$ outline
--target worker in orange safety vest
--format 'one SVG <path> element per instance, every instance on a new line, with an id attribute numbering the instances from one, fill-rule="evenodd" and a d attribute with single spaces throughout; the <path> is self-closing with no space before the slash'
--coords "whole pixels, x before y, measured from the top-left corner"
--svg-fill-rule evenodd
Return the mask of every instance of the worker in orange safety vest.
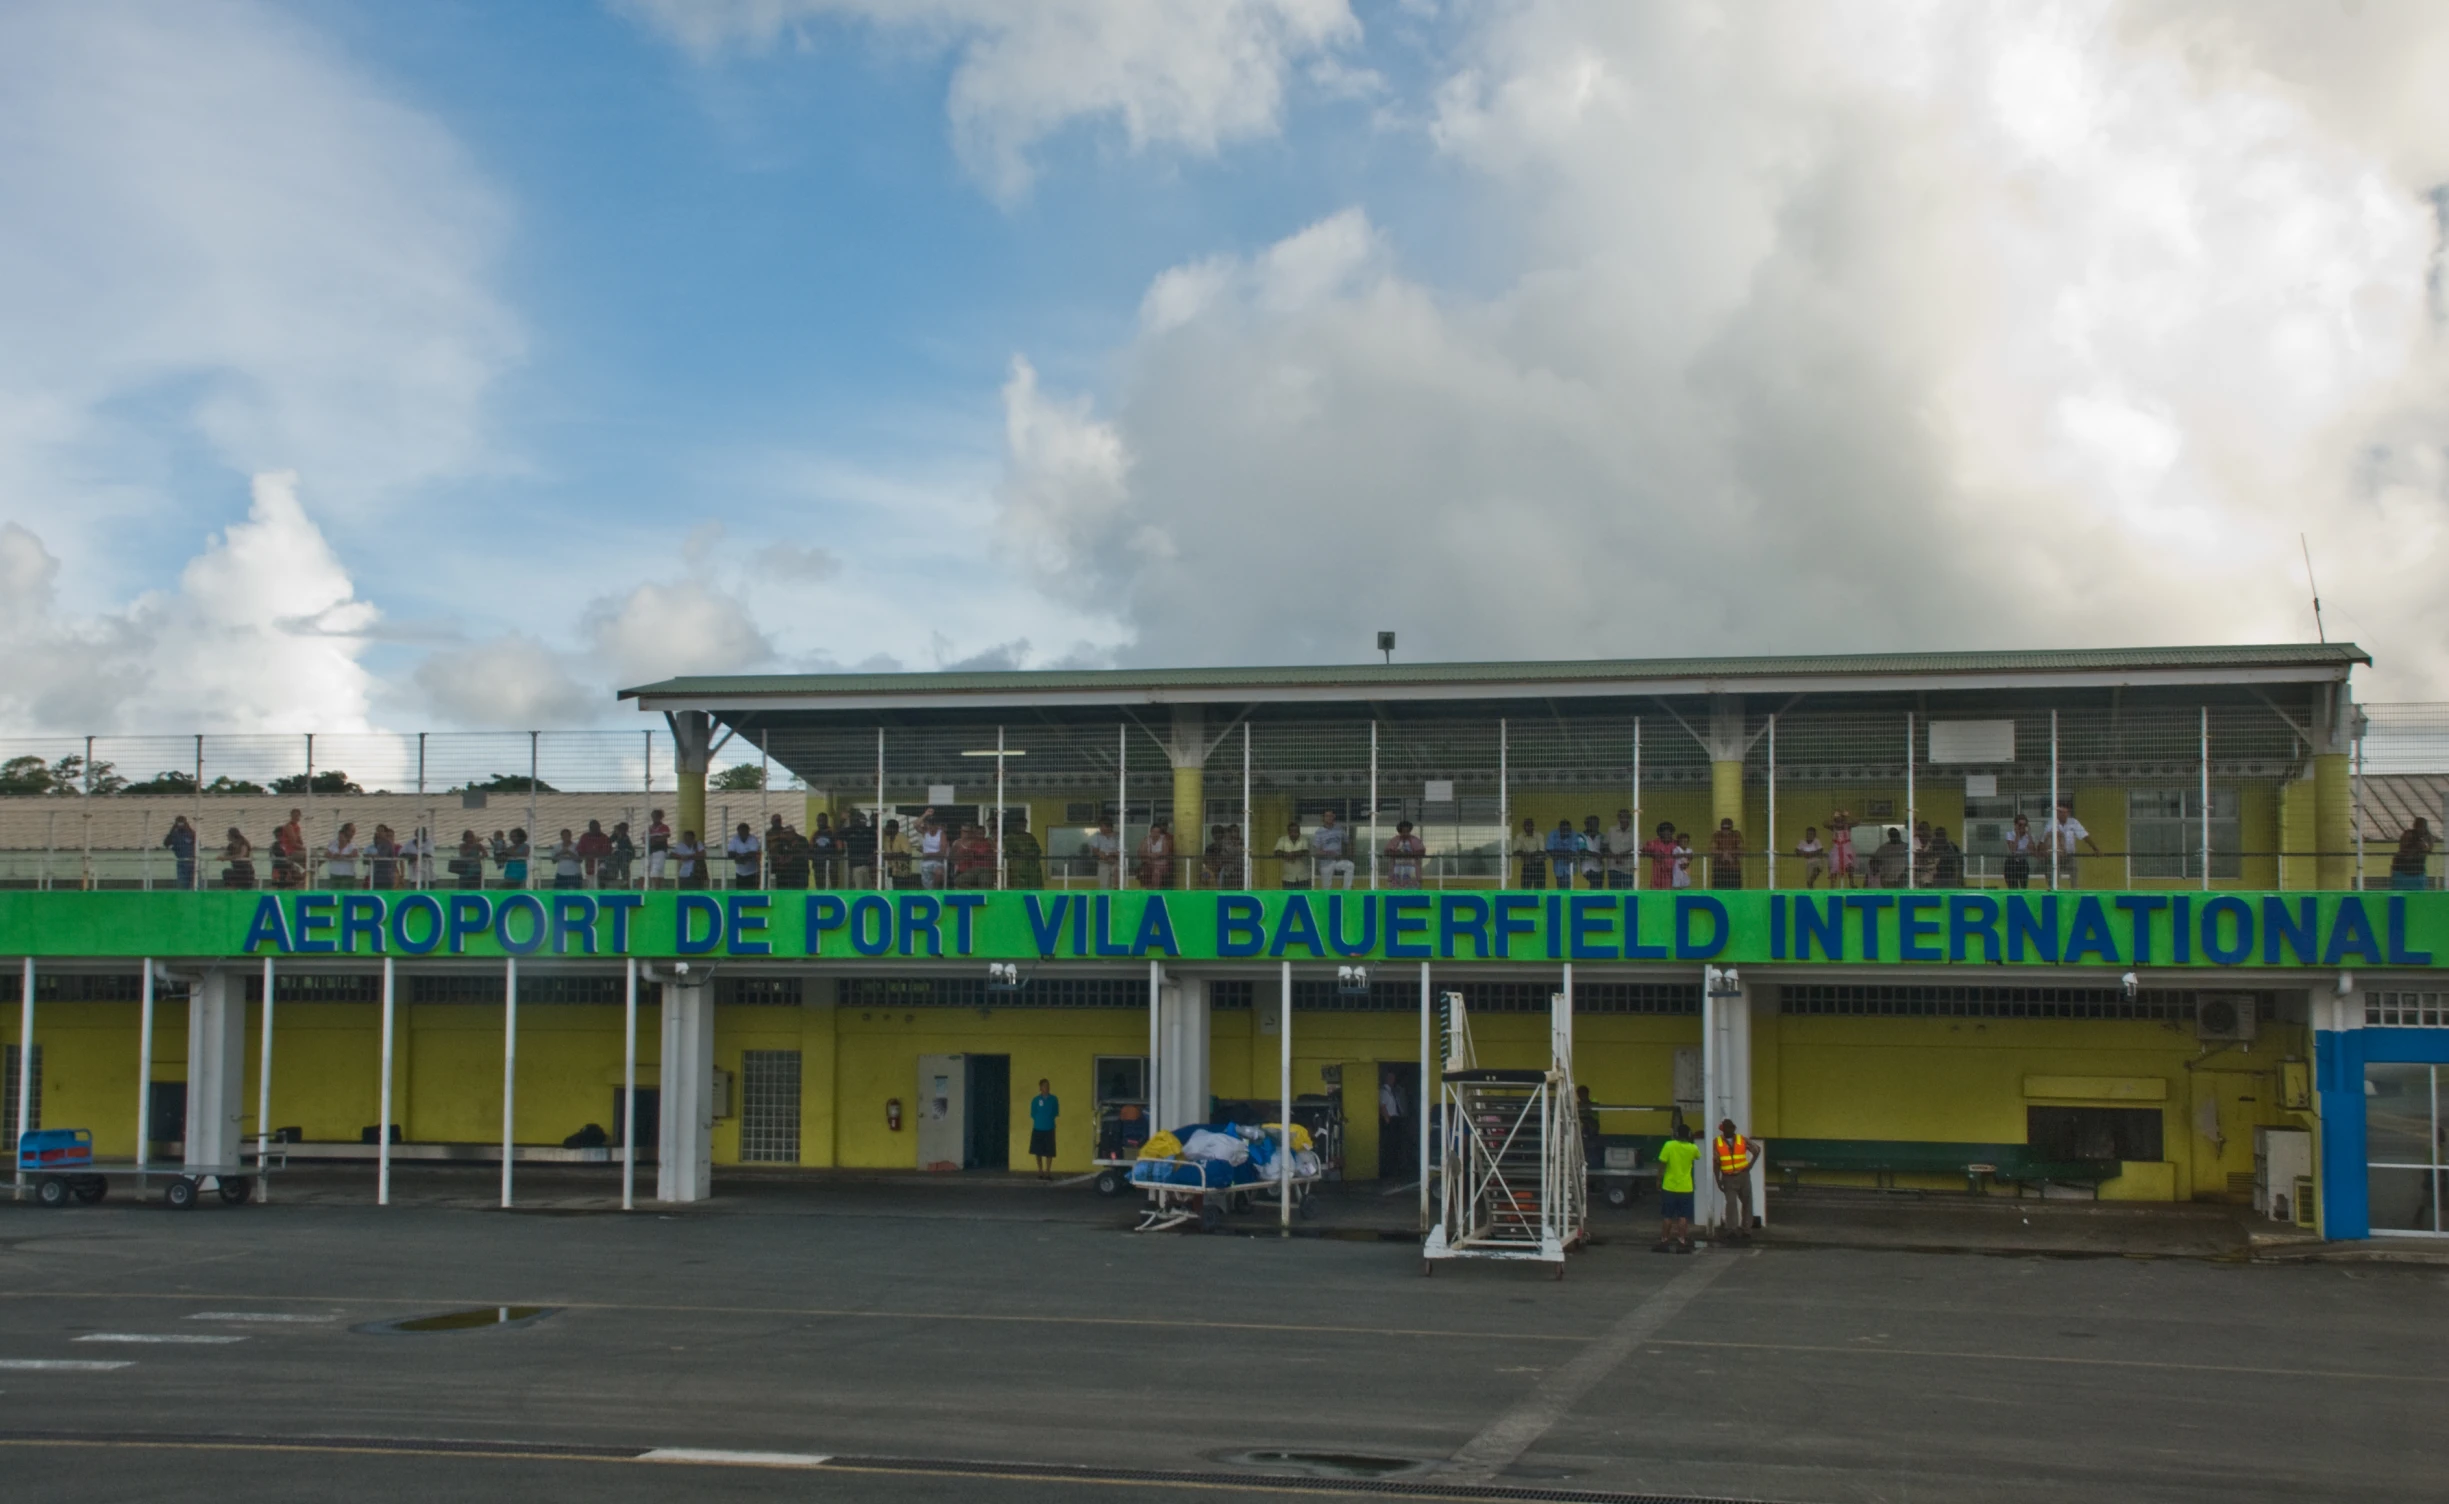
<path id="1" fill-rule="evenodd" d="M 1758 1159 L 1758 1146 L 1739 1132 L 1732 1118 L 1722 1120 L 1712 1144 L 1714 1166 L 1721 1198 L 1719 1227 L 1729 1242 L 1748 1242 L 1753 1222 L 1751 1171 Z"/>

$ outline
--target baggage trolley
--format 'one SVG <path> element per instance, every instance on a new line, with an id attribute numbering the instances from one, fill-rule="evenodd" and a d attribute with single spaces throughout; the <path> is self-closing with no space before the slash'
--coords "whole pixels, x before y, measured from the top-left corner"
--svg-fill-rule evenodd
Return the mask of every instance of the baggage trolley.
<path id="1" fill-rule="evenodd" d="M 133 1180 L 140 1199 L 155 1181 L 165 1182 L 164 1203 L 175 1210 L 193 1209 L 208 1182 L 224 1203 L 240 1206 L 254 1199 L 255 1182 L 271 1173 L 269 1164 L 246 1165 L 144 1164 L 93 1159 L 91 1130 L 83 1129 L 29 1130 L 19 1141 L 16 1168 L 27 1177 L 37 1206 L 61 1209 L 72 1202 L 89 1205 L 105 1200 L 112 1177 Z"/>

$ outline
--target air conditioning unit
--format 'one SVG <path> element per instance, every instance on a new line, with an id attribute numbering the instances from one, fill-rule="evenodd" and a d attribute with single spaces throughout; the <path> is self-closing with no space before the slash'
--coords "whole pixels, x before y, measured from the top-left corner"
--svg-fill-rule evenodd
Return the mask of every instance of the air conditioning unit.
<path id="1" fill-rule="evenodd" d="M 2196 1007 L 2196 1032 L 2198 1040 L 2209 1042 L 2251 1042 L 2255 1037 L 2258 1012 L 2258 1001 L 2252 994 L 2239 993 L 2207 992 L 2198 995 Z"/>

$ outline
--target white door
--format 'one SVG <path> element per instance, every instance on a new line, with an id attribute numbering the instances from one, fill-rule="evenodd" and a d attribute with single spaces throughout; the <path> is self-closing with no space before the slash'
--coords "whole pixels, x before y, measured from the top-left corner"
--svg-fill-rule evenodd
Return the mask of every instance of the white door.
<path id="1" fill-rule="evenodd" d="M 965 1055 L 921 1055 L 918 1060 L 917 1121 L 917 1162 L 920 1169 L 960 1171 L 964 1165 L 968 1062 Z"/>

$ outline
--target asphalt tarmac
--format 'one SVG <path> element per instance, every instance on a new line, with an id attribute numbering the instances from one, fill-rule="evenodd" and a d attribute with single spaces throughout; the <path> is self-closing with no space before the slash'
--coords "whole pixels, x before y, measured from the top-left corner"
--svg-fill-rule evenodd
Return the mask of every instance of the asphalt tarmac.
<path id="1" fill-rule="evenodd" d="M 1132 1236 L 1121 1208 L 1080 1195 L 868 1187 L 767 1192 L 672 1213 L 486 1211 L 430 1202 L 387 1209 L 305 1201 L 178 1212 L 118 1201 L 54 1211 L 0 1203 L 0 1471 L 12 1499 L 984 1499 L 1360 1497 L 1697 1497 L 1759 1501 L 2408 1499 L 2449 1495 L 2447 1274 L 2428 1268 L 2265 1267 L 2194 1259 L 1994 1257 L 1798 1247 L 1657 1256 L 1622 1218 L 1556 1282 L 1528 1265 L 1448 1265 L 1424 1280 L 1416 1247 L 1379 1238 Z M 503 1307 L 542 1309 L 511 1324 L 399 1333 L 384 1322 Z"/>

